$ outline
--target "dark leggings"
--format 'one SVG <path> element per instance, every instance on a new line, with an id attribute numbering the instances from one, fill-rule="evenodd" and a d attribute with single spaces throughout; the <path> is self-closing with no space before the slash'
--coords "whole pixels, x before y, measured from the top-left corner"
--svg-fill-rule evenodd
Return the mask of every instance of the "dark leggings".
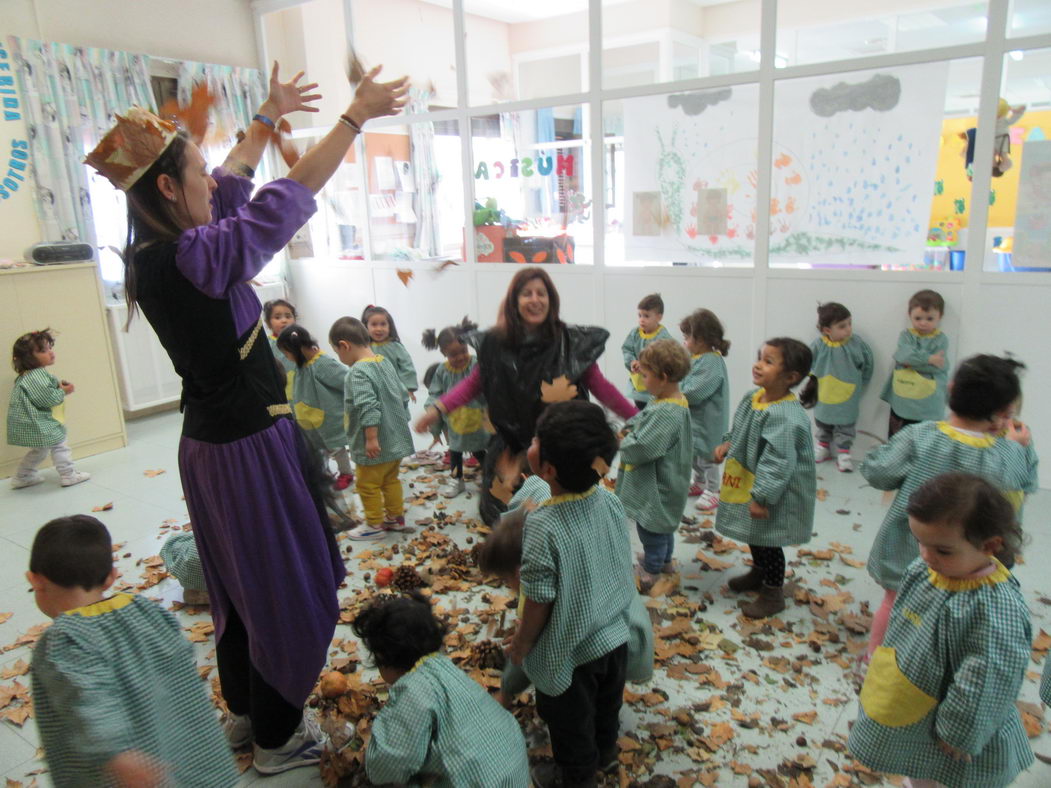
<path id="1" fill-rule="evenodd" d="M 255 743 L 262 748 L 271 749 L 285 744 L 297 728 L 302 718 L 302 709 L 293 706 L 266 682 L 250 661 L 248 632 L 236 611 L 231 605 L 223 635 L 216 648 L 219 677 L 223 696 L 231 712 L 241 715 L 248 714 L 251 718 Z"/>
<path id="2" fill-rule="evenodd" d="M 892 437 L 906 426 L 907 426 L 919 423 L 918 421 L 902 418 L 891 409 L 889 417 L 888 432 L 888 439 Z"/>
<path id="3" fill-rule="evenodd" d="M 782 587 L 784 583 L 786 565 L 784 551 L 779 547 L 772 547 L 749 545 L 751 553 L 753 564 L 761 574 L 763 583 L 768 586 Z"/>
<path id="4" fill-rule="evenodd" d="M 452 478 L 463 478 L 463 474 L 464 452 L 450 450 L 450 474 Z M 471 452 L 480 465 L 484 463 L 486 454 L 485 450 L 476 452 Z"/>

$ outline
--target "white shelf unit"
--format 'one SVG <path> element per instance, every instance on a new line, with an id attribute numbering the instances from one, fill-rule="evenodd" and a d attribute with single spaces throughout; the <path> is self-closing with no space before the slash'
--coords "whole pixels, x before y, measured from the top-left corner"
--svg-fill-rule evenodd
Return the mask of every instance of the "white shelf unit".
<path id="1" fill-rule="evenodd" d="M 110 338 L 117 370 L 123 411 L 129 415 L 150 409 L 178 404 L 181 393 L 181 380 L 175 371 L 167 354 L 149 323 L 140 315 L 135 316 L 126 332 L 127 310 L 125 303 L 107 303 L 107 316 Z M 282 281 L 257 286 L 256 290 L 261 302 L 285 296 L 285 287 Z"/>

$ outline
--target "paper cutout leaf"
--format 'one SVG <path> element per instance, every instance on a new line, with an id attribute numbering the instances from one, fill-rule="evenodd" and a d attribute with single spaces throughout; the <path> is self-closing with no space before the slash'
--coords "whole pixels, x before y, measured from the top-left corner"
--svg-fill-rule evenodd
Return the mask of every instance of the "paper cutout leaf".
<path id="1" fill-rule="evenodd" d="M 160 117 L 174 121 L 178 126 L 186 131 L 194 143 L 199 145 L 203 141 L 208 129 L 210 109 L 216 101 L 205 83 L 199 83 L 193 88 L 190 105 L 180 106 L 176 99 L 170 99 L 160 109 Z"/>
<path id="2" fill-rule="evenodd" d="M 404 286 L 408 287 L 410 282 L 414 277 L 414 271 L 410 269 L 397 269 L 396 272 L 397 276 Z"/>
<path id="3" fill-rule="evenodd" d="M 601 456 L 595 458 L 590 467 L 601 477 L 605 476 L 609 472 L 610 468 L 608 464 Z"/>
<path id="4" fill-rule="evenodd" d="M 545 403 L 552 403 L 568 401 L 576 398 L 578 391 L 576 386 L 569 381 L 568 377 L 563 375 L 556 378 L 551 382 L 541 382 L 541 400 Z"/>
<path id="5" fill-rule="evenodd" d="M 92 508 L 92 512 L 98 512 L 109 511 L 113 509 L 113 502 L 109 502 Z"/>

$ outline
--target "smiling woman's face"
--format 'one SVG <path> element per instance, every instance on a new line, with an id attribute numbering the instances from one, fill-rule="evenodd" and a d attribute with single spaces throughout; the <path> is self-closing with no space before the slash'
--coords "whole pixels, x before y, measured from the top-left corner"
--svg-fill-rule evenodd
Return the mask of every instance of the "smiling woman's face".
<path id="1" fill-rule="evenodd" d="M 519 292 L 517 299 L 517 303 L 519 315 L 528 329 L 534 329 L 543 325 L 548 316 L 550 306 L 548 290 L 540 278 L 535 278 L 526 282 L 524 286 Z"/>

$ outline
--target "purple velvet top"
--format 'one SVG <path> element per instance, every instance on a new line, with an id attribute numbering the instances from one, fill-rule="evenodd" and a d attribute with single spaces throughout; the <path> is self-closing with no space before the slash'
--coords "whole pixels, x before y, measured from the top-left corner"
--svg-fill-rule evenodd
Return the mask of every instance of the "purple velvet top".
<path id="1" fill-rule="evenodd" d="M 251 198 L 253 183 L 249 179 L 234 175 L 219 167 L 211 172 L 218 185 L 212 196 L 212 223 L 185 230 L 177 241 L 176 264 L 179 270 L 198 290 L 212 298 L 229 300 L 237 333 L 242 334 L 260 318 L 261 304 L 249 282 L 316 212 L 316 203 L 312 192 L 300 183 L 284 178 L 266 184 Z"/>

